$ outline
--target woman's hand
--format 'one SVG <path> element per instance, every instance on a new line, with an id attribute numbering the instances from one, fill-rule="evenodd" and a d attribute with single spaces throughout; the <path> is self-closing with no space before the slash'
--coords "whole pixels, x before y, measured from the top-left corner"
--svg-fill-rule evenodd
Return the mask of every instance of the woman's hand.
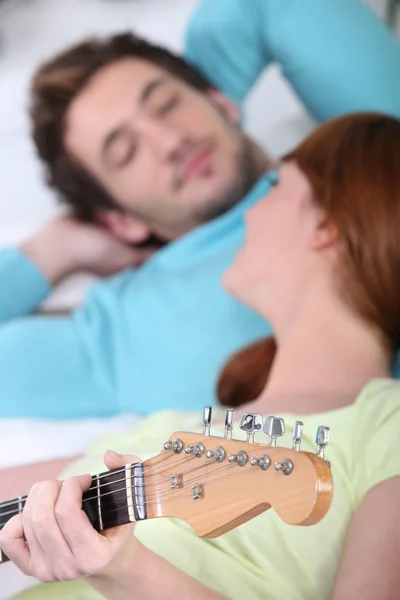
<path id="1" fill-rule="evenodd" d="M 9 558 L 27 575 L 33 576 L 44 582 L 67 581 L 89 576 L 113 579 L 122 576 L 128 560 L 131 571 L 139 543 L 133 536 L 133 525 L 122 526 L 99 534 L 93 528 L 82 508 L 82 495 L 90 486 L 92 478 L 88 474 L 63 481 L 49 481 L 35 484 L 30 492 L 22 515 L 15 516 L 7 523 L 0 533 L 0 547 Z M 108 451 L 105 456 L 106 466 L 110 469 L 138 461 L 137 457 L 119 455 Z"/>
<path id="2" fill-rule="evenodd" d="M 226 600 L 226 598 L 187 575 L 141 544 L 133 535 L 134 524 L 119 527 L 99 534 L 92 527 L 85 513 L 81 510 L 83 493 L 91 486 L 91 476 L 85 475 L 69 479 L 64 482 L 52 481 L 36 484 L 31 490 L 22 514 L 11 519 L 0 532 L 0 547 L 5 553 L 24 573 L 45 582 L 65 581 L 86 577 L 86 581 L 102 595 L 110 600 L 130 600 L 133 596 L 150 600 L 174 600 L 178 598 L 195 598 L 199 600 Z M 110 470 L 138 461 L 137 457 L 119 455 L 110 451 L 105 454 L 105 463 Z"/>

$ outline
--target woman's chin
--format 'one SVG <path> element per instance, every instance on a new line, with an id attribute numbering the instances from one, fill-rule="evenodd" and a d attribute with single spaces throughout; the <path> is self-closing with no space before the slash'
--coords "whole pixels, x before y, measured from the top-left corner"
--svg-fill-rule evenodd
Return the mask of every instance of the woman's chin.
<path id="1" fill-rule="evenodd" d="M 239 300 L 243 301 L 242 295 L 243 287 L 244 287 L 240 272 L 236 269 L 234 264 L 225 271 L 222 277 L 222 286 L 228 294 L 234 297 Z"/>
<path id="2" fill-rule="evenodd" d="M 222 287 L 230 294 L 234 294 L 235 284 L 236 275 L 235 274 L 235 268 L 233 263 L 224 273 L 221 280 L 222 284 Z"/>
<path id="3" fill-rule="evenodd" d="M 240 264 L 243 251 L 241 248 L 236 253 L 233 261 L 224 273 L 222 277 L 222 285 L 225 290 L 231 295 L 236 296 L 236 290 L 241 287 L 241 274 L 243 271 Z"/>

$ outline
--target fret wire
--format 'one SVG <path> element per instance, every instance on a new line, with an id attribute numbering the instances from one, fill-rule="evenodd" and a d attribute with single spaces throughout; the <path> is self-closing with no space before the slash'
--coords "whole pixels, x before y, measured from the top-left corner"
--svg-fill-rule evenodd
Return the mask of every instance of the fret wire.
<path id="1" fill-rule="evenodd" d="M 103 530 L 102 510 L 101 507 L 101 499 L 100 482 L 99 484 L 100 479 L 98 477 L 97 482 L 97 508 L 99 520 L 100 529 Z"/>
<path id="2" fill-rule="evenodd" d="M 17 498 L 9 500 L 4 502 L 0 502 L 0 509 L 3 507 L 5 507 L 12 504 L 18 504 L 19 500 L 18 496 Z M 21 501 L 26 500 L 28 496 L 26 495 L 20 497 Z"/>
<path id="3" fill-rule="evenodd" d="M 21 513 L 23 508 L 22 504 L 20 509 L 19 506 L 17 509 L 11 510 L 4 513 L 1 513 L 0 511 L 0 518 L 9 514 L 11 514 L 14 516 Z M 1 509 L 1 505 L 0 507 Z"/>

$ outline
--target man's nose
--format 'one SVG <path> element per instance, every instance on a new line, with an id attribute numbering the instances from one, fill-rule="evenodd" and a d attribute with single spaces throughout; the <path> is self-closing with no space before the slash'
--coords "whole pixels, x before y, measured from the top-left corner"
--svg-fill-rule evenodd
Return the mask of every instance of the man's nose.
<path id="1" fill-rule="evenodd" d="M 154 122 L 150 124 L 149 123 L 147 131 L 149 138 L 149 142 L 152 146 L 154 153 L 164 162 L 173 162 L 180 159 L 185 149 L 188 145 L 188 135 L 184 130 L 175 124 L 160 122 Z"/>

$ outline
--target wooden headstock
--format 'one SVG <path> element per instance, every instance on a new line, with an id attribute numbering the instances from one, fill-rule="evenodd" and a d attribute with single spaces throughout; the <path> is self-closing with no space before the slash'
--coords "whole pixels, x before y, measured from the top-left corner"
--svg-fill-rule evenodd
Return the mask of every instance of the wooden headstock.
<path id="1" fill-rule="evenodd" d="M 292 449 L 271 445 L 267 445 L 192 433 L 175 432 L 160 454 L 144 463 L 144 478 L 146 493 L 147 519 L 168 516 L 183 519 L 202 537 L 216 537 L 236 527 L 272 507 L 285 523 L 297 525 L 310 525 L 316 523 L 327 513 L 332 500 L 333 484 L 330 467 L 323 457 L 312 453 L 300 451 L 295 441 Z"/>

